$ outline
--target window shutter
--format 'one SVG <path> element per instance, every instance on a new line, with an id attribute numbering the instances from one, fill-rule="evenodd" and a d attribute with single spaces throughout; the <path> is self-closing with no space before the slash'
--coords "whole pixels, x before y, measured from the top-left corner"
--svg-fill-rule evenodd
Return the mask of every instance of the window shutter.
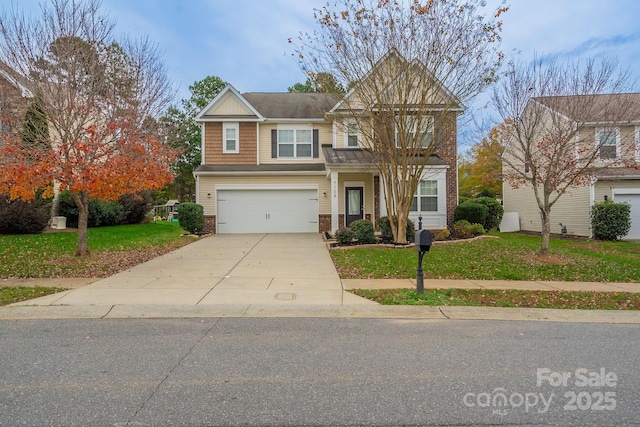
<path id="1" fill-rule="evenodd" d="M 313 158 L 318 158 L 319 156 L 319 130 L 317 129 L 313 129 Z"/>
<path id="2" fill-rule="evenodd" d="M 277 129 L 272 129 L 271 132 L 271 157 L 273 158 L 277 158 Z"/>

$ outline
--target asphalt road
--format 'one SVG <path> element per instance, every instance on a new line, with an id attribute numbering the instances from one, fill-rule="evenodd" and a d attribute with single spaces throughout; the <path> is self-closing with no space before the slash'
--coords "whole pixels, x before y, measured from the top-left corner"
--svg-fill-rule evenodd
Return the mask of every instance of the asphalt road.
<path id="1" fill-rule="evenodd" d="M 44 320 L 0 321 L 0 426 L 47 426 L 309 425 L 640 425 L 640 328 L 636 325 L 485 321 L 284 318 L 224 318 L 220 319 L 76 320 Z"/>

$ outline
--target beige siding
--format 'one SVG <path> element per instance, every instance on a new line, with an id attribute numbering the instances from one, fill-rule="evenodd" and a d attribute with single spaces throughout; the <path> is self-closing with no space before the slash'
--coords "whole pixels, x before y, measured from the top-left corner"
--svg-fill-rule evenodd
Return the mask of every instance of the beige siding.
<path id="1" fill-rule="evenodd" d="M 262 175 L 258 176 L 199 176 L 199 202 L 204 208 L 205 215 L 216 215 L 216 209 L 215 203 L 216 197 L 216 190 L 219 186 L 232 185 L 254 186 L 256 188 L 272 186 L 277 186 L 281 187 L 306 185 L 317 186 L 318 190 L 319 206 L 319 214 L 331 214 L 330 197 L 330 180 L 323 175 L 309 175 L 281 176 Z M 326 198 L 323 193 L 327 194 Z"/>
<path id="2" fill-rule="evenodd" d="M 284 164 L 307 163 L 324 163 L 321 147 L 324 144 L 332 144 L 332 127 L 330 123 L 313 123 L 312 127 L 319 130 L 319 151 L 320 153 L 318 158 L 304 159 L 280 159 L 271 157 L 271 131 L 278 128 L 277 123 L 261 123 L 259 132 L 260 144 L 260 149 L 259 158 L 261 164 L 268 164 L 275 163 Z"/>
<path id="3" fill-rule="evenodd" d="M 619 189 L 636 189 L 640 190 L 640 180 L 620 180 L 616 181 L 600 181 L 596 182 L 595 187 L 595 203 L 604 201 L 604 196 L 607 196 L 609 200 L 614 200 L 613 191 Z"/>
<path id="4" fill-rule="evenodd" d="M 345 189 L 347 185 L 351 186 L 351 184 L 363 184 L 364 210 L 364 215 L 371 215 L 372 219 L 374 216 L 374 198 L 373 175 L 365 173 L 359 174 L 351 174 L 341 173 L 338 178 L 339 198 L 338 196 L 339 204 L 339 214 L 345 214 Z"/>
<path id="5" fill-rule="evenodd" d="M 626 163 L 635 161 L 636 153 L 636 149 L 635 126 L 611 126 L 606 128 L 618 128 L 620 133 L 619 150 L 620 157 L 617 162 L 612 160 L 606 161 L 600 161 L 597 157 L 593 164 L 595 167 L 616 166 L 625 166 Z M 581 129 L 579 135 L 579 144 L 583 150 L 585 146 L 589 149 L 596 149 L 596 136 L 597 138 L 596 131 L 604 127 L 586 127 Z"/>
<path id="6" fill-rule="evenodd" d="M 208 115 L 219 116 L 250 115 L 255 114 L 249 110 L 241 103 L 238 100 L 235 96 L 229 96 L 216 107 L 215 106 L 204 114 Z"/>
<path id="7" fill-rule="evenodd" d="M 563 223 L 567 228 L 568 233 L 572 235 L 590 236 L 590 186 L 586 186 L 572 189 L 570 193 L 562 195 L 556 204 L 551 208 L 551 233 L 560 233 L 559 223 Z M 526 231 L 541 232 L 541 221 L 538 206 L 532 188 L 529 186 L 518 189 L 513 189 L 507 184 L 503 184 L 504 212 L 518 212 L 519 216 L 521 229 Z"/>

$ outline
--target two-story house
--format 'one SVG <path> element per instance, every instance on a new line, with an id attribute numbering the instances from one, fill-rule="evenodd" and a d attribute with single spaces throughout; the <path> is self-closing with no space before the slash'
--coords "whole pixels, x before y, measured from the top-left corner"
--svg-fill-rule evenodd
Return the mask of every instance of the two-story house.
<path id="1" fill-rule="evenodd" d="M 618 202 L 628 202 L 631 206 L 631 229 L 625 239 L 640 239 L 640 144 L 640 92 L 631 94 L 610 94 L 583 96 L 545 97 L 531 99 L 529 107 L 543 108 L 568 124 L 567 129 L 574 127 L 577 131 L 574 137 L 576 158 L 578 163 L 592 153 L 596 156 L 590 169 L 591 176 L 588 184 L 571 187 L 567 193 L 563 194 L 551 210 L 551 233 L 561 233 L 561 222 L 568 234 L 591 237 L 590 209 L 593 204 L 609 199 Z M 540 232 L 541 228 L 540 213 L 531 185 L 514 189 L 506 181 L 503 185 L 503 201 L 505 213 L 518 212 L 521 230 Z M 521 166 L 526 173 L 528 165 L 523 163 Z"/>
<path id="2" fill-rule="evenodd" d="M 369 219 L 376 225 L 381 216 L 387 215 L 379 173 L 368 150 L 363 149 L 361 130 L 351 125 L 341 106 L 351 91 L 342 98 L 320 93 L 240 93 L 230 84 L 222 90 L 195 119 L 202 127 L 202 163 L 194 172 L 196 179 L 196 202 L 204 207 L 206 225 L 204 231 L 217 233 L 312 232 L 331 232 L 358 219 Z M 439 145 L 430 157 L 413 204 L 410 217 L 417 223 L 418 216 L 422 217 L 423 227 L 431 229 L 445 229 L 451 222 L 457 201 L 456 142 L 454 137 Z M 459 108 L 447 114 L 435 113 L 431 131 L 436 133 L 446 119 L 449 129 L 454 129 Z M 432 105 L 434 111 L 442 111 L 441 106 Z"/>
<path id="3" fill-rule="evenodd" d="M 20 133 L 22 129 L 23 122 L 28 105 L 33 100 L 33 93 L 27 88 L 27 84 L 21 76 L 5 64 L 0 61 L 0 138 L 2 138 L 2 134 L 9 134 L 13 137 L 20 137 Z"/>

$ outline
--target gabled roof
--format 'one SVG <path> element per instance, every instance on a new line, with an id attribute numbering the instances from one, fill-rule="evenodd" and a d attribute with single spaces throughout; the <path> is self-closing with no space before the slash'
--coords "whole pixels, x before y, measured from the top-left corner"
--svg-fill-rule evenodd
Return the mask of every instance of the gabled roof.
<path id="1" fill-rule="evenodd" d="M 0 76 L 6 80 L 20 91 L 22 97 L 33 98 L 33 92 L 27 88 L 28 83 L 26 79 L 14 70 L 4 63 L 0 61 Z"/>
<path id="2" fill-rule="evenodd" d="M 450 105 L 449 109 L 453 111 L 463 111 L 465 107 L 455 95 L 447 88 L 422 64 L 416 60 L 409 62 L 395 49 L 391 49 L 381 58 L 374 65 L 363 77 L 357 84 L 353 86 L 337 104 L 331 109 L 330 113 L 334 113 L 344 109 L 342 106 L 356 95 L 358 86 L 366 84 L 366 81 L 372 78 L 378 70 L 390 64 L 392 68 L 396 68 L 392 62 L 400 63 L 402 72 L 395 76 L 395 79 L 389 81 L 387 86 L 389 91 L 404 74 L 413 71 L 423 74 L 433 82 L 433 93 L 449 99 L 448 105 Z M 445 104 L 435 104 L 430 107 L 434 108 Z"/>
<path id="3" fill-rule="evenodd" d="M 535 97 L 533 100 L 561 114 L 574 121 L 582 123 L 625 122 L 640 122 L 640 93 L 625 93 L 623 94 L 607 94 L 585 95 L 559 96 Z"/>
<path id="4" fill-rule="evenodd" d="M 264 117 L 237 91 L 232 85 L 228 84 L 213 99 L 196 117 L 196 122 L 227 119 L 232 118 L 255 121 L 264 120 Z M 218 115 L 212 114 L 230 99 L 234 100 L 236 105 L 242 112 L 241 114 L 225 115 Z"/>
<path id="5" fill-rule="evenodd" d="M 196 117 L 196 121 L 244 120 L 251 121 L 262 121 L 272 119 L 323 119 L 326 112 L 337 102 L 338 98 L 331 94 L 315 93 L 287 93 L 253 92 L 241 94 L 231 85 L 227 85 Z M 227 104 L 231 97 L 236 102 L 232 105 L 238 110 L 234 112 L 217 113 L 215 112 Z"/>

